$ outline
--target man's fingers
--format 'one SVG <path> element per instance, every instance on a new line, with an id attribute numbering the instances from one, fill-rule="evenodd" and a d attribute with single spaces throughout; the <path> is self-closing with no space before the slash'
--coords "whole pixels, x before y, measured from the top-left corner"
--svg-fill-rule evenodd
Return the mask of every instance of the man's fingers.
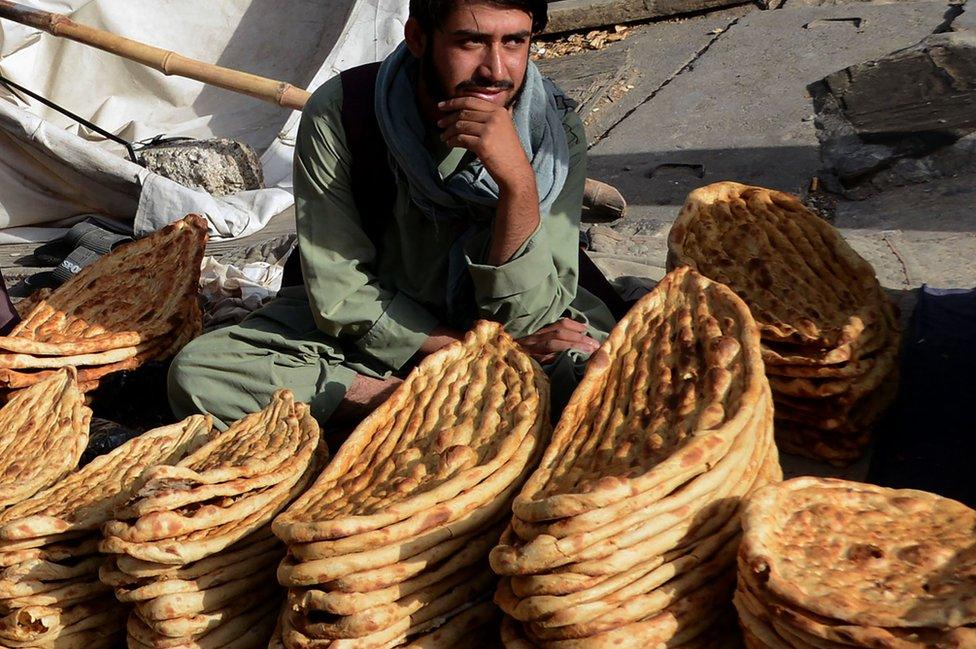
<path id="1" fill-rule="evenodd" d="M 549 354 L 553 354 L 572 349 L 577 349 L 579 343 L 570 341 L 552 338 L 549 338 L 542 342 L 540 346 L 542 351 Z"/>
<path id="2" fill-rule="evenodd" d="M 489 121 L 490 117 L 490 113 L 468 109 L 458 111 L 449 114 L 436 121 L 439 128 L 448 128 L 451 124 L 462 121 L 485 123 Z"/>
<path id="3" fill-rule="evenodd" d="M 587 326 L 585 323 L 579 322 L 570 318 L 561 318 L 556 324 L 561 325 L 569 329 L 582 333 L 587 330 Z"/>
<path id="4" fill-rule="evenodd" d="M 445 140 L 445 143 L 454 148 L 462 148 L 471 150 L 475 150 L 479 145 L 482 139 L 478 136 L 466 134 L 460 134 Z"/>
<path id="5" fill-rule="evenodd" d="M 445 112 L 451 112 L 466 109 L 482 112 L 491 112 L 498 109 L 498 106 L 487 100 L 466 96 L 453 98 L 439 103 L 437 108 Z"/>
<path id="6" fill-rule="evenodd" d="M 591 337 L 564 329 L 545 333 L 541 332 L 520 339 L 519 343 L 531 354 L 535 356 L 556 354 L 563 351 L 574 349 L 589 353 L 595 352 L 599 347 L 599 343 Z"/>
<path id="7" fill-rule="evenodd" d="M 442 140 L 446 141 L 461 134 L 473 135 L 479 137 L 483 136 L 485 127 L 483 123 L 464 121 L 458 121 L 446 128 L 441 135 Z"/>

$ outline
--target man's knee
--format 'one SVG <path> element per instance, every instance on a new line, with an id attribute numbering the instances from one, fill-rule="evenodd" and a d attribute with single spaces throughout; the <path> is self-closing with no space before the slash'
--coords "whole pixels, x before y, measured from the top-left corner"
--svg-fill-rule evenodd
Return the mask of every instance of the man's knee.
<path id="1" fill-rule="evenodd" d="M 215 358 L 221 345 L 214 332 L 197 338 L 184 347 L 173 359 L 168 372 L 167 387 L 169 403 L 175 416 L 181 418 L 194 414 L 208 414 L 214 417 L 214 424 L 223 429 L 241 414 L 241 404 L 232 403 L 240 399 L 232 396 L 240 392 L 232 386 L 232 372 L 221 372 L 221 363 Z"/>

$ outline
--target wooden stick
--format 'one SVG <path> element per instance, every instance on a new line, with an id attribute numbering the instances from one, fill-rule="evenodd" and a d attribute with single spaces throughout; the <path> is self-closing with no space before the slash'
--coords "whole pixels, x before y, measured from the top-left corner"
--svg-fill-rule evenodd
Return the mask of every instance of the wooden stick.
<path id="1" fill-rule="evenodd" d="M 191 78 L 205 83 L 273 102 L 283 107 L 301 110 L 311 93 L 287 83 L 185 57 L 175 52 L 156 47 L 101 30 L 76 23 L 63 14 L 37 10 L 31 7 L 8 0 L 0 0 L 0 17 L 40 29 L 55 36 L 67 38 L 140 63 L 166 74 Z"/>

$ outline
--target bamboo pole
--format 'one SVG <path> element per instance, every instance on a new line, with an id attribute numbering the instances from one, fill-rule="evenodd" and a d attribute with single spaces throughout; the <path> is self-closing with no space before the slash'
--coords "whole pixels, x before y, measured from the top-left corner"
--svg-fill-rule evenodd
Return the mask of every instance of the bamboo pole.
<path id="1" fill-rule="evenodd" d="M 57 37 L 67 38 L 140 63 L 171 76 L 181 76 L 271 102 L 290 109 L 301 110 L 310 96 L 310 92 L 287 83 L 185 57 L 175 52 L 146 44 L 98 29 L 79 24 L 62 14 L 40 10 L 9 0 L 0 0 L 0 17 L 37 28 Z M 584 218 L 587 222 L 604 222 L 616 220 L 622 216 L 626 207 L 626 202 L 618 190 L 610 185 L 587 178 L 584 190 L 584 206 L 588 208 Z"/>
<path id="2" fill-rule="evenodd" d="M 0 0 L 0 17 L 40 29 L 55 36 L 70 39 L 140 63 L 171 76 L 183 76 L 212 85 L 275 103 L 286 108 L 301 110 L 310 95 L 307 91 L 287 83 L 185 57 L 175 52 L 146 44 L 98 29 L 79 24 L 62 14 L 38 10 L 10 0 Z"/>

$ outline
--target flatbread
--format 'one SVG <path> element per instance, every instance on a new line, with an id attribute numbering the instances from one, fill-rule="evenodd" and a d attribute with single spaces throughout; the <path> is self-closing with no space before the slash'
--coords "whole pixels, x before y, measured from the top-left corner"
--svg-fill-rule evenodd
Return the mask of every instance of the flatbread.
<path id="1" fill-rule="evenodd" d="M 128 648 L 133 649 L 137 647 L 175 649 L 253 649 L 266 647 L 269 639 L 276 623 L 280 602 L 278 598 L 272 598 L 199 636 L 176 639 L 168 639 L 155 633 L 134 613 L 130 614 L 126 627 Z"/>
<path id="2" fill-rule="evenodd" d="M 290 554 L 282 563 L 278 573 L 279 583 L 288 586 L 308 586 L 330 582 L 355 573 L 395 564 L 433 548 L 453 538 L 469 534 L 489 526 L 510 510 L 511 499 L 531 470 L 542 449 L 538 439 L 530 436 L 525 439 L 513 459 L 513 464 L 521 469 L 521 473 L 510 477 L 509 471 L 501 472 L 507 485 L 504 490 L 489 502 L 463 516 L 424 531 L 413 538 L 395 542 L 388 545 L 343 555 L 334 556 L 328 551 L 320 554 L 315 547 L 319 543 L 289 546 Z M 434 522 L 452 515 L 441 517 L 435 513 Z M 329 555 L 324 558 L 317 558 L 323 554 Z"/>
<path id="3" fill-rule="evenodd" d="M 447 502 L 486 479 L 501 467 L 506 467 L 513 482 L 523 467 L 508 461 L 527 437 L 540 443 L 548 437 L 548 382 L 540 366 L 527 356 L 498 324 L 480 320 L 464 339 L 426 357 L 387 401 L 358 426 L 311 489 L 274 522 L 274 532 L 289 544 L 331 540 L 377 530 Z"/>
<path id="4" fill-rule="evenodd" d="M 137 487 L 144 471 L 150 466 L 177 461 L 191 449 L 205 439 L 211 428 L 211 418 L 197 415 L 189 417 L 181 422 L 149 431 L 124 443 L 107 454 L 98 457 L 54 486 L 0 512 L 0 540 L 17 540 L 81 530 L 96 530 L 109 518 L 114 507 L 128 498 Z"/>
<path id="5" fill-rule="evenodd" d="M 255 601 L 259 602 L 258 606 L 264 606 L 266 598 L 276 601 L 280 599 L 280 593 L 271 588 L 264 592 L 252 593 L 253 596 L 243 596 L 234 598 L 223 606 L 216 609 L 170 619 L 152 621 L 142 620 L 155 634 L 169 638 L 184 640 L 189 637 L 200 636 L 210 632 L 222 625 L 230 623 L 238 616 L 246 611 L 255 607 Z M 134 611 L 139 615 L 139 608 Z"/>
<path id="6" fill-rule="evenodd" d="M 602 599 L 558 610 L 544 619 L 529 623 L 530 632 L 537 637 L 549 639 L 564 639 L 589 637 L 603 633 L 657 614 L 708 583 L 725 580 L 729 585 L 729 593 L 734 582 L 735 553 L 738 546 L 738 538 L 728 540 L 717 549 L 710 547 L 697 549 L 663 570 L 652 571 Z M 710 550 L 715 551 L 711 557 L 706 553 Z"/>
<path id="7" fill-rule="evenodd" d="M 96 576 L 103 561 L 103 557 L 97 555 L 61 562 L 54 562 L 41 559 L 31 560 L 5 568 L 0 573 L 0 585 L 18 583 L 43 582 L 54 582 L 72 579 L 82 576 Z"/>
<path id="8" fill-rule="evenodd" d="M 976 646 L 976 627 L 962 627 L 951 629 L 911 628 L 889 628 L 852 625 L 787 606 L 760 586 L 749 581 L 749 573 L 746 569 L 740 576 L 736 597 L 741 600 L 738 605 L 745 605 L 773 631 L 779 636 L 792 642 L 818 647 L 839 647 L 858 646 L 883 647 L 887 649 L 916 649 L 920 646 L 931 647 L 963 647 Z"/>
<path id="9" fill-rule="evenodd" d="M 101 379 L 113 373 L 134 370 L 151 361 L 169 359 L 186 344 L 200 333 L 202 329 L 200 309 L 195 297 L 181 313 L 173 317 L 178 323 L 170 334 L 147 340 L 138 345 L 136 354 L 119 361 L 100 365 L 77 367 L 79 387 L 86 392 L 97 388 Z M 28 387 L 51 376 L 54 370 L 27 371 L 5 368 L 0 368 L 0 383 L 14 389 Z"/>
<path id="10" fill-rule="evenodd" d="M 839 233 L 791 194 L 729 182 L 720 182 L 692 191 L 668 234 L 668 268 L 688 265 L 710 278 L 725 284 L 745 300 L 756 319 L 764 340 L 810 345 L 836 350 L 849 347 L 848 357 L 854 353 L 865 331 L 885 321 L 884 308 L 879 301 L 880 290 L 873 268 L 850 247 Z"/>
<path id="11" fill-rule="evenodd" d="M 296 610 L 301 612 L 320 611 L 337 615 L 353 615 L 384 604 L 390 604 L 447 578 L 458 571 L 474 565 L 484 559 L 502 531 L 501 526 L 497 525 L 487 530 L 477 532 L 453 554 L 415 577 L 383 588 L 373 589 L 365 589 L 359 592 L 326 591 L 313 588 L 305 590 L 293 590 L 291 596 Z"/>
<path id="12" fill-rule="evenodd" d="M 246 576 L 204 589 L 163 595 L 152 599 L 136 603 L 133 609 L 143 621 L 150 623 L 163 620 L 171 620 L 216 611 L 227 606 L 238 599 L 248 599 L 252 596 L 262 602 L 268 599 L 275 599 L 274 595 L 280 590 L 275 587 L 268 588 L 269 583 L 273 586 L 273 566 L 266 565 Z"/>
<path id="13" fill-rule="evenodd" d="M 636 510 L 587 530 L 560 538 L 544 532 L 535 536 L 529 542 L 512 537 L 511 543 L 501 542 L 489 555 L 495 573 L 508 576 L 537 574 L 575 563 L 601 561 L 625 548 L 644 543 L 667 532 L 682 529 L 687 533 L 714 508 L 714 503 L 728 496 L 739 483 L 741 476 L 749 470 L 751 457 L 753 473 L 759 469 L 758 461 L 768 452 L 767 447 L 772 444 L 768 394 L 755 414 L 755 428 L 734 438 L 733 452 L 718 462 L 711 471 L 703 472 L 683 488 L 663 496 L 652 491 L 657 498 L 648 502 L 640 495 L 627 502 L 627 510 L 638 504 Z M 668 492 L 680 486 L 680 482 L 669 486 Z M 513 520 L 513 529 L 516 528 L 517 515 Z M 556 527 L 561 521 L 556 521 L 549 527 Z M 668 547 L 658 547 L 659 551 L 667 551 Z"/>
<path id="14" fill-rule="evenodd" d="M 145 346 L 132 346 L 97 353 L 62 356 L 34 356 L 26 354 L 0 354 L 0 368 L 15 369 L 47 369 L 71 366 L 85 366 L 102 365 L 119 362 L 130 358 L 138 354 Z"/>
<path id="15" fill-rule="evenodd" d="M 0 349 L 23 354 L 57 356 L 93 353 L 133 346 L 171 332 L 179 321 L 175 316 L 184 312 L 187 301 L 197 299 L 201 262 L 207 239 L 206 219 L 192 214 L 140 240 L 121 245 L 81 271 L 36 304 L 8 336 L 0 337 Z"/>
<path id="16" fill-rule="evenodd" d="M 662 612 L 649 618 L 625 625 L 594 636 L 541 641 L 527 629 L 528 639 L 548 648 L 557 649 L 642 649 L 660 644 L 678 645 L 700 634 L 723 616 L 723 604 L 727 606 L 734 584 L 734 573 L 713 581 L 677 601 Z"/>
<path id="17" fill-rule="evenodd" d="M 4 584 L 0 604 L 0 612 L 6 614 L 15 609 L 33 606 L 54 606 L 63 607 L 82 602 L 93 598 L 108 595 L 108 588 L 87 575 L 74 579 L 65 581 L 48 583 L 40 582 L 21 582 L 17 584 Z"/>
<path id="18" fill-rule="evenodd" d="M 490 592 L 494 579 L 483 563 L 463 568 L 398 600 L 347 616 L 320 615 L 315 611 L 297 612 L 292 606 L 292 624 L 301 630 L 307 636 L 318 639 L 330 639 L 359 638 L 377 633 L 416 613 L 433 601 L 452 593 L 457 593 L 456 607 L 462 604 L 473 594 Z M 481 588 L 473 588 L 472 584 L 479 584 Z"/>
<path id="19" fill-rule="evenodd" d="M 91 410 L 84 405 L 83 396 L 77 386 L 76 374 L 74 368 L 66 368 L 28 389 L 15 393 L 0 411 L 0 508 L 18 503 L 57 481 L 74 469 L 87 445 Z"/>
<path id="20" fill-rule="evenodd" d="M 283 554 L 283 548 L 277 545 L 273 545 L 264 552 L 244 560 L 228 563 L 222 567 L 194 578 L 182 579 L 171 576 L 164 578 L 152 578 L 131 586 L 115 586 L 115 596 L 120 602 L 127 603 L 146 601 L 164 596 L 205 591 L 238 579 L 244 578 L 253 573 L 263 571 L 267 574 L 273 574 Z M 99 574 L 104 584 L 108 578 L 104 573 Z"/>
<path id="21" fill-rule="evenodd" d="M 200 560 L 225 549 L 264 526 L 279 512 L 300 493 L 305 489 L 318 472 L 321 465 L 317 462 L 313 462 L 305 473 L 291 489 L 283 494 L 267 508 L 258 511 L 240 520 L 184 535 L 146 543 L 130 542 L 114 536 L 106 536 L 100 544 L 100 551 L 111 554 L 124 554 L 145 561 L 177 566 Z"/>
<path id="22" fill-rule="evenodd" d="M 405 649 L 453 649 L 460 647 L 484 646 L 488 638 L 496 634 L 501 616 L 501 611 L 489 601 L 487 601 L 467 609 L 450 618 L 442 625 L 433 630 L 413 638 L 405 645 Z"/>
<path id="23" fill-rule="evenodd" d="M 742 559 L 751 579 L 793 607 L 854 625 L 899 628 L 933 627 L 946 629 L 976 624 L 976 592 L 970 576 L 976 568 L 976 511 L 957 502 L 924 492 L 892 489 L 838 480 L 803 477 L 765 488 L 752 495 L 743 517 Z"/>
<path id="24" fill-rule="evenodd" d="M 95 599 L 64 608 L 37 606 L 19 608 L 0 619 L 0 642 L 5 643 L 12 647 L 42 645 L 50 642 L 57 646 L 62 642 L 61 638 L 93 629 L 120 627 L 125 614 L 117 604 L 109 599 Z"/>
<path id="25" fill-rule="evenodd" d="M 282 616 L 282 637 L 286 647 L 301 647 L 311 649 L 325 648 L 332 649 L 375 649 L 400 645 L 409 637 L 421 634 L 442 624 L 444 620 L 458 614 L 481 600 L 491 588 L 492 576 L 486 572 L 477 578 L 459 586 L 431 601 L 409 616 L 398 620 L 393 624 L 378 632 L 357 638 L 328 640 L 315 639 L 305 634 L 301 629 L 294 626 L 294 617 L 286 614 Z"/>
<path id="26" fill-rule="evenodd" d="M 602 347 L 591 357 L 584 377 L 562 415 L 541 464 L 513 503 L 514 514 L 524 521 L 537 522 L 575 516 L 634 497 L 680 474 L 690 477 L 723 456 L 768 389 L 759 350 L 759 333 L 746 305 L 728 289 L 684 267 L 667 275 L 652 291 L 640 299 L 615 327 Z"/>
<path id="27" fill-rule="evenodd" d="M 0 568 L 5 568 L 33 560 L 61 561 L 98 553 L 99 538 L 88 538 L 60 541 L 59 537 L 54 537 L 46 537 L 47 544 L 37 547 L 6 551 L 0 554 Z"/>
<path id="28" fill-rule="evenodd" d="M 100 577 L 104 583 L 114 587 L 146 585 L 147 581 L 156 578 L 163 580 L 195 580 L 201 577 L 224 569 L 233 564 L 246 563 L 267 553 L 276 553 L 280 548 L 280 542 L 271 534 L 269 526 L 265 526 L 218 553 L 185 565 L 172 565 L 145 561 L 126 555 L 116 555 L 109 558 L 100 571 Z"/>

